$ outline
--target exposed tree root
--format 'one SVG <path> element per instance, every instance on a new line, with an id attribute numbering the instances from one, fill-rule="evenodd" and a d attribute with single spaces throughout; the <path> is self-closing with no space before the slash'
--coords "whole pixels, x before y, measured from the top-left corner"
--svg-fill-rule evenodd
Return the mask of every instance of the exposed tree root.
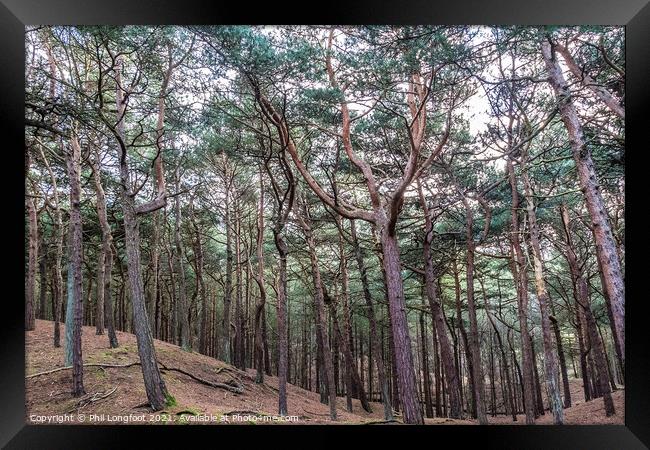
<path id="1" fill-rule="evenodd" d="M 172 371 L 181 373 L 202 384 L 216 388 L 226 390 L 233 393 L 240 394 L 244 392 L 244 385 L 238 380 L 232 379 L 225 383 L 214 382 L 200 378 L 193 374 L 182 369 L 170 367 L 168 367 L 159 361 L 160 368 L 165 371 Z M 134 362 L 122 365 L 112 364 L 89 363 L 82 366 L 86 367 L 115 368 L 126 368 L 142 364 L 139 362 Z M 72 366 L 66 366 L 26 376 L 26 378 L 32 378 L 57 372 L 65 370 L 72 369 Z"/>
<path id="2" fill-rule="evenodd" d="M 231 392 L 238 394 L 243 393 L 244 389 L 243 385 L 239 383 L 233 384 L 222 383 L 214 382 L 200 378 L 193 374 L 182 369 L 169 367 L 165 366 L 164 364 L 159 362 L 162 371 L 173 371 L 181 373 L 191 378 L 200 383 L 216 388 L 224 389 Z"/>
<path id="3" fill-rule="evenodd" d="M 363 423 L 360 425 L 370 425 L 383 424 L 387 424 L 400 423 L 400 422 L 394 419 L 392 420 L 373 421 Z"/>
<path id="4" fill-rule="evenodd" d="M 233 410 L 235 411 L 231 411 L 223 413 L 223 415 L 245 414 L 250 414 L 258 416 L 267 416 L 269 415 L 260 412 L 248 410 Z"/>
<path id="5" fill-rule="evenodd" d="M 127 364 L 123 365 L 111 364 L 107 364 L 93 363 L 83 364 L 83 367 L 89 367 L 112 368 L 126 368 L 131 367 L 136 365 L 140 365 L 140 361 Z M 65 370 L 72 369 L 72 366 L 62 366 L 64 367 L 59 367 L 51 370 L 28 375 L 25 378 L 27 379 L 49 374 Z"/>

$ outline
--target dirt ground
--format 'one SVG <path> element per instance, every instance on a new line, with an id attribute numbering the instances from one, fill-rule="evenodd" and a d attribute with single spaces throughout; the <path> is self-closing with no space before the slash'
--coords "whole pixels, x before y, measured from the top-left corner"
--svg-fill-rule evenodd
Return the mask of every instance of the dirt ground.
<path id="1" fill-rule="evenodd" d="M 205 355 L 185 352 L 175 345 L 155 340 L 156 353 L 161 366 L 183 370 L 201 379 L 216 383 L 243 385 L 244 391 L 240 394 L 202 384 L 186 375 L 175 371 L 162 371 L 168 390 L 176 401 L 163 411 L 153 414 L 148 407 L 140 366 L 114 368 L 84 367 L 84 384 L 87 395 L 74 399 L 71 394 L 71 369 L 63 370 L 26 378 L 26 423 L 154 424 L 332 424 L 329 418 L 329 407 L 321 403 L 319 394 L 288 384 L 288 408 L 290 416 L 283 419 L 277 417 L 278 379 L 266 375 L 264 384 L 255 384 L 255 370 L 242 371 Z M 124 365 L 139 361 L 135 335 L 117 331 L 119 349 L 109 349 L 107 335 L 97 336 L 94 327 L 83 327 L 83 364 L 105 364 Z M 26 375 L 28 376 L 64 366 L 63 348 L 53 348 L 53 322 L 37 320 L 35 330 L 26 332 Z M 565 410 L 567 424 L 624 424 L 624 390 L 619 390 L 613 394 L 617 415 L 606 418 L 601 398 L 585 403 L 582 399 L 580 380 L 572 380 L 573 407 Z M 353 400 L 353 413 L 347 412 L 344 398 L 337 398 L 338 424 L 365 424 L 383 421 L 383 405 L 371 402 L 372 414 L 362 409 L 358 400 Z M 474 420 L 456 420 L 444 418 L 425 419 L 426 424 L 476 424 Z M 488 417 L 491 424 L 513 424 L 511 416 Z M 552 423 L 552 416 L 548 412 L 536 422 L 543 425 Z M 515 424 L 523 424 L 525 419 L 521 415 Z M 63 339 L 65 329 L 62 323 L 61 334 Z"/>

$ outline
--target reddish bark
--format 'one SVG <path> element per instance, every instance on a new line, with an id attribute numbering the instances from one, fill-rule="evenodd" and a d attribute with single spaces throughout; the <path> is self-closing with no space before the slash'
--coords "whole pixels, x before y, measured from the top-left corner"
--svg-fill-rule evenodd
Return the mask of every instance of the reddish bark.
<path id="1" fill-rule="evenodd" d="M 370 332 L 370 338 L 375 360 L 381 392 L 382 400 L 384 407 L 384 420 L 393 420 L 393 416 L 390 390 L 383 355 L 383 350 L 382 341 L 377 331 L 377 322 L 374 304 L 370 291 L 366 265 L 357 236 L 355 220 L 351 220 L 351 237 L 355 253 L 355 257 L 360 275 L 365 302 L 367 307 Z"/>
<path id="2" fill-rule="evenodd" d="M 425 264 L 425 284 L 427 297 L 430 310 L 431 310 L 434 329 L 440 348 L 440 353 L 445 373 L 445 379 L 447 383 L 447 392 L 449 393 L 450 413 L 451 418 L 462 418 L 462 408 L 460 398 L 460 389 L 458 373 L 454 364 L 454 360 L 453 353 L 449 339 L 445 331 L 446 327 L 439 299 L 437 295 L 436 283 L 431 250 L 431 246 L 433 238 L 433 222 L 420 184 L 418 181 L 418 188 L 420 200 L 423 209 L 425 220 L 425 237 L 423 243 L 423 253 Z"/>
<path id="3" fill-rule="evenodd" d="M 533 365 L 532 351 L 530 345 L 528 326 L 528 279 L 525 261 L 521 246 L 520 233 L 520 224 L 518 212 L 520 206 L 517 181 L 512 161 L 509 157 L 507 161 L 507 169 L 511 190 L 512 199 L 511 208 L 511 226 L 510 243 L 512 251 L 511 268 L 516 289 L 518 306 L 517 310 L 520 329 L 520 336 L 522 352 L 522 368 L 524 407 L 527 425 L 535 424 Z"/>
<path id="4" fill-rule="evenodd" d="M 539 239 L 539 230 L 537 222 L 531 187 L 527 171 L 522 174 L 524 184 L 530 234 L 530 242 L 532 251 L 537 297 L 540 309 L 544 353 L 545 373 L 545 381 L 550 401 L 550 408 L 553 414 L 555 424 L 562 424 L 564 420 L 557 370 L 557 355 L 554 348 L 550 320 L 550 299 L 547 292 L 544 274 L 544 266 Z"/>
<path id="5" fill-rule="evenodd" d="M 574 250 L 571 232 L 569 214 L 567 206 L 563 203 L 560 207 L 566 248 L 565 256 L 569 265 L 572 281 L 574 288 L 574 294 L 577 306 L 584 315 L 592 351 L 596 364 L 598 385 L 603 398 L 606 414 L 608 416 L 614 415 L 615 411 L 609 383 L 607 360 L 603 350 L 603 342 L 597 330 L 597 326 L 591 308 L 587 283 L 583 275 Z"/>
<path id="6" fill-rule="evenodd" d="M 558 101 L 561 116 L 569 136 L 569 141 L 578 173 L 578 177 L 592 224 L 592 231 L 596 244 L 596 253 L 603 274 L 604 288 L 611 302 L 613 319 L 612 328 L 615 329 L 617 342 L 624 367 L 625 343 L 624 316 L 625 302 L 625 290 L 620 262 L 618 258 L 617 247 L 611 229 L 607 212 L 598 183 L 598 179 L 591 154 L 585 140 L 582 127 L 575 107 L 572 100 L 571 93 L 555 56 L 552 44 L 545 39 L 541 44 L 541 51 L 549 76 L 549 81 L 554 91 Z"/>
<path id="7" fill-rule="evenodd" d="M 316 330 L 322 352 L 324 380 L 327 386 L 328 402 L 330 409 L 330 417 L 333 421 L 337 419 L 336 401 L 336 389 L 332 357 L 332 353 L 330 347 L 325 314 L 325 300 L 322 282 L 310 215 L 308 206 L 303 203 L 303 209 L 302 216 L 298 219 L 303 230 L 307 244 L 310 259 L 312 280 L 314 285 L 315 295 Z"/>

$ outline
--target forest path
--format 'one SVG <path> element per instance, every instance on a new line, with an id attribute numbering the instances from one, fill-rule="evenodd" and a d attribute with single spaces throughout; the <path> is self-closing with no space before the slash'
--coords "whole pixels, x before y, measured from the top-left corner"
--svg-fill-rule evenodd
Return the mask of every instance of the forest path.
<path id="1" fill-rule="evenodd" d="M 154 416 L 145 405 L 146 397 L 140 366 L 120 367 L 84 367 L 84 384 L 87 395 L 79 399 L 71 397 L 71 370 L 62 370 L 26 379 L 26 395 L 27 423 L 37 423 L 40 419 L 30 419 L 32 415 L 51 416 L 68 414 L 72 419 L 66 423 L 80 422 L 80 415 L 84 414 L 84 424 L 119 423 L 142 424 L 139 418 L 144 418 L 144 423 L 230 423 L 249 424 L 254 422 L 268 424 L 332 424 L 329 418 L 329 407 L 321 403 L 319 394 L 288 384 L 288 408 L 291 421 L 274 420 L 277 410 L 278 377 L 266 376 L 263 385 L 255 384 L 255 370 L 241 371 L 216 359 L 194 352 L 183 352 L 178 346 L 155 339 L 155 346 L 159 362 L 167 368 L 179 369 L 207 381 L 244 387 L 242 395 L 203 384 L 185 374 L 163 369 L 163 376 L 169 391 L 177 403 Z M 107 335 L 96 336 L 94 327 L 84 326 L 83 331 L 83 364 L 125 365 L 139 361 L 135 335 L 117 331 L 119 348 L 109 349 Z M 35 330 L 26 332 L 26 376 L 49 371 L 64 366 L 63 347 L 53 348 L 53 322 L 37 319 Z M 606 419 L 601 399 L 579 403 L 566 411 L 567 423 L 622 424 L 624 391 L 620 390 L 613 395 L 618 414 Z M 349 413 L 345 407 L 345 397 L 338 397 L 338 424 L 352 424 L 383 422 L 383 408 L 380 403 L 371 403 L 373 413 L 363 411 L 358 400 L 353 400 L 353 412 Z M 436 419 L 426 419 L 426 424 L 475 424 L 473 420 Z M 496 424 L 513 424 L 510 417 L 499 416 L 488 420 Z M 581 398 L 579 380 L 572 380 L 572 393 L 577 399 Z M 541 425 L 552 420 L 549 413 L 538 420 Z M 103 419 L 92 420 L 91 415 L 103 415 Z M 524 424 L 523 415 L 516 423 Z M 60 336 L 65 336 L 63 323 Z"/>

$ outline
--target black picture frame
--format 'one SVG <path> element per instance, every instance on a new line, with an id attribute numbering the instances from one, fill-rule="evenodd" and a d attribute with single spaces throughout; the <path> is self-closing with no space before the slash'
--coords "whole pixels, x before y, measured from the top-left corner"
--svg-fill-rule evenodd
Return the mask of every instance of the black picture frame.
<path id="1" fill-rule="evenodd" d="M 330 1 L 319 4 L 295 4 L 232 2 L 225 4 L 203 0 L 104 0 L 0 0 L 0 122 L 5 130 L 1 135 L 3 172 L 2 209 L 5 232 L 2 240 L 4 268 L 1 299 L 3 324 L 0 328 L 0 444 L 6 448 L 107 448 L 130 447 L 142 437 L 148 448 L 164 448 L 174 445 L 233 446 L 224 439 L 235 439 L 243 447 L 250 445 L 250 437 L 261 432 L 269 437 L 260 445 L 309 446 L 315 443 L 340 444 L 362 432 L 365 444 L 375 440 L 383 444 L 439 446 L 449 439 L 447 446 L 459 447 L 473 441 L 479 448 L 640 449 L 650 447 L 650 404 L 648 390 L 650 375 L 648 336 L 645 329 L 648 301 L 643 291 L 644 250 L 637 242 L 642 243 L 646 233 L 631 219 L 645 210 L 642 156 L 647 152 L 645 109 L 649 104 L 650 48 L 650 5 L 647 0 L 563 0 L 503 1 L 456 0 L 442 4 L 418 0 L 388 2 L 352 1 Z M 625 426 L 439 426 L 421 427 L 403 426 L 363 427 L 347 426 L 233 427 L 211 426 L 179 427 L 87 425 L 25 425 L 25 369 L 23 292 L 24 224 L 19 218 L 24 214 L 21 173 L 24 139 L 24 25 L 141 24 L 216 24 L 221 23 L 256 24 L 416 24 L 505 24 L 626 25 L 626 138 L 630 159 L 626 165 L 626 289 L 629 299 L 626 312 L 626 365 Z M 418 440 L 407 440 L 417 433 Z"/>

